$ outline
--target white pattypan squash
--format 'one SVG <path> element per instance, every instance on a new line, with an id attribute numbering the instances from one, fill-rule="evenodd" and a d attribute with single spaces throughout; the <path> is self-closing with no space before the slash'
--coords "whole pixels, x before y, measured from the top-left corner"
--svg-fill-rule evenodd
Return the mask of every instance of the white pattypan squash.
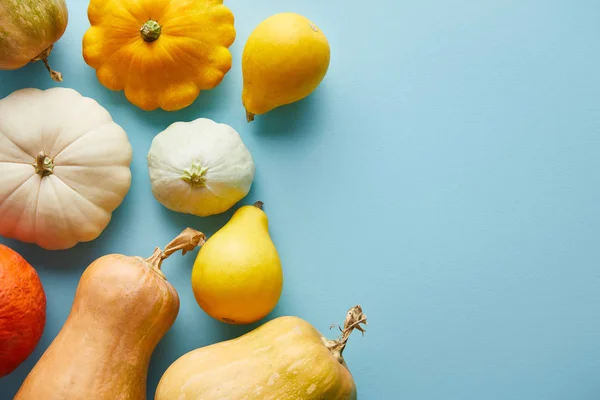
<path id="1" fill-rule="evenodd" d="M 190 122 L 176 122 L 160 133 L 154 138 L 148 155 L 149 172 L 153 193 L 156 199 L 167 208 L 173 211 L 201 216 L 218 214 L 226 211 L 248 194 L 255 175 L 255 165 L 252 157 L 238 133 L 230 126 L 204 118 L 200 118 Z"/>
<path id="2" fill-rule="evenodd" d="M 16 91 L 0 101 L 0 235 L 29 243 L 35 243 L 41 247 L 50 250 L 68 249 L 80 242 L 91 241 L 98 237 L 108 224 L 112 213 L 121 203 L 130 187 L 132 150 L 126 134 L 122 128 L 113 121 L 109 113 L 93 99 L 83 97 L 73 89 L 55 88 L 44 90 L 28 88 Z"/>

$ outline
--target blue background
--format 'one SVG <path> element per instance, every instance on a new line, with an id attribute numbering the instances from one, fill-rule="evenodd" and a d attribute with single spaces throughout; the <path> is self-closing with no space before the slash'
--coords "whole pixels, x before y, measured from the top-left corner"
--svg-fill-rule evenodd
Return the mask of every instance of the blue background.
<path id="1" fill-rule="evenodd" d="M 12 374 L 0 380 L 0 399 L 11 397 L 66 320 L 81 271 L 95 258 L 111 252 L 148 256 L 156 245 L 164 245 L 187 225 L 211 234 L 226 222 L 233 211 L 210 218 L 197 218 L 167 211 L 151 195 L 146 157 L 153 136 L 173 122 L 207 117 L 236 127 L 256 160 L 257 174 L 251 193 L 241 204 L 264 200 L 272 235 L 284 264 L 285 284 L 281 302 L 268 319 L 284 314 L 301 316 L 332 337 L 329 325 L 342 322 L 346 310 L 359 302 L 370 320 L 365 338 L 355 332 L 345 353 L 363 399 L 591 400 L 600 398 L 600 3 L 595 0 L 414 1 L 382 0 L 364 3 L 335 0 L 226 1 L 236 16 L 237 40 L 231 48 L 235 65 L 219 87 L 203 94 L 192 106 L 179 112 L 144 112 L 101 86 L 81 55 L 81 39 L 88 26 L 85 1 L 69 1 L 70 23 L 51 57 L 51 64 L 65 76 L 63 84 L 99 101 L 128 133 L 134 149 L 132 188 L 101 238 L 67 251 L 50 252 L 14 241 L 2 240 L 25 256 L 39 271 L 48 296 L 48 321 L 43 339 L 32 356 Z M 250 32 L 262 19 L 281 11 L 295 11 L 312 19 L 331 41 L 332 61 L 328 75 L 316 92 L 307 99 L 246 123 L 241 102 L 241 51 Z M 176 323 L 156 349 L 150 366 L 148 394 L 152 399 L 157 381 L 171 362 L 189 350 L 240 335 L 258 325 L 235 327 L 212 320 L 196 305 L 189 283 L 195 253 L 166 261 L 164 270 L 180 294 L 182 307 Z M 54 87 L 40 63 L 16 71 L 0 73 L 0 97 L 22 87 Z"/>

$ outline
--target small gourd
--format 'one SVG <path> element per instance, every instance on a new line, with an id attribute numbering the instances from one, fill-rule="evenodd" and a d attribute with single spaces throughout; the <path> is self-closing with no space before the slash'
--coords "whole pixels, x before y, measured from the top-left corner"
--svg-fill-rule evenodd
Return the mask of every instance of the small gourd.
<path id="1" fill-rule="evenodd" d="M 119 254 L 106 255 L 93 262 L 84 272 L 80 279 L 71 311 L 64 326 L 26 378 L 13 400 L 113 400 L 117 399 L 142 400 L 146 398 L 146 384 L 149 362 L 155 347 L 170 328 L 178 315 L 180 303 L 178 295 L 161 270 L 162 261 L 178 250 L 182 250 L 184 254 L 204 242 L 205 236 L 199 232 L 188 228 L 162 250 L 156 247 L 153 255 L 147 259 Z"/>
<path id="2" fill-rule="evenodd" d="M 217 87 L 231 67 L 232 57 L 229 48 L 235 39 L 234 16 L 221 0 L 91 0 L 88 9 L 88 15 L 91 26 L 85 34 L 83 41 L 83 56 L 86 63 L 95 69 L 99 82 L 109 89 L 117 91 L 123 90 L 126 97 L 130 102 L 144 110 L 153 110 L 159 108 L 169 111 L 178 110 L 188 106 L 197 98 L 201 91 Z"/>
<path id="3" fill-rule="evenodd" d="M 252 156 L 239 135 L 231 126 L 205 118 L 199 118 L 190 122 L 175 122 L 153 139 L 147 158 L 153 196 L 165 207 L 172 211 L 200 216 L 207 216 L 225 212 L 248 194 L 255 175 L 255 166 Z"/>
<path id="4" fill-rule="evenodd" d="M 96 239 L 110 222 L 112 213 L 122 202 L 130 187 L 131 173 L 132 147 L 124 130 L 114 122 L 107 110 L 90 98 L 84 97 L 73 89 L 55 88 L 44 90 L 29 88 L 16 91 L 0 101 L 0 236 L 36 244 L 45 249 L 52 250 L 68 249 L 79 243 Z"/>
<path id="5" fill-rule="evenodd" d="M 199 399 L 203 400 L 244 399 L 279 400 L 357 400 L 356 385 L 342 355 L 350 334 L 355 329 L 364 331 L 360 324 L 366 324 L 366 318 L 360 306 L 355 306 L 348 311 L 341 337 L 336 340 L 326 339 L 309 323 L 297 317 L 287 316 L 277 318 L 238 338 L 191 351 L 177 359 L 166 371 L 158 384 L 155 400 Z"/>
<path id="6" fill-rule="evenodd" d="M 54 45 L 63 35 L 66 29 L 68 21 L 68 11 L 65 0 L 2 0 L 0 4 L 0 70 L 11 70 L 20 68 L 31 62 L 42 61 L 49 72 L 52 79 L 56 81 L 62 81 L 62 76 L 59 72 L 52 70 L 47 59 L 52 51 Z"/>

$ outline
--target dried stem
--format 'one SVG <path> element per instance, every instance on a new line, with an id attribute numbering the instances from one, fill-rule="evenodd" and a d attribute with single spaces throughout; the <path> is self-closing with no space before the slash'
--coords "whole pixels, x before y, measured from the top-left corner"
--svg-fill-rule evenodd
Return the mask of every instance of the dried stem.
<path id="1" fill-rule="evenodd" d="M 191 228 L 187 228 L 183 231 L 162 250 L 157 247 L 152 255 L 148 258 L 146 260 L 155 270 L 160 272 L 163 261 L 177 251 L 181 250 L 183 255 L 199 246 L 203 245 L 206 241 L 206 236 L 202 233 Z"/>
<path id="2" fill-rule="evenodd" d="M 263 210 L 264 203 L 261 201 L 257 201 L 252 205 L 255 207 L 261 210 Z"/>
<path id="3" fill-rule="evenodd" d="M 52 69 L 49 64 L 46 58 L 43 58 L 42 60 L 46 68 L 49 72 L 52 79 L 57 82 L 61 82 L 63 80 L 62 75 L 61 73 Z"/>
<path id="4" fill-rule="evenodd" d="M 351 334 L 355 329 L 361 332 L 364 337 L 365 329 L 361 324 L 367 325 L 367 317 L 363 313 L 361 305 L 357 305 L 348 310 L 343 329 L 338 326 L 338 327 L 342 333 L 340 337 L 336 340 L 331 340 L 323 339 L 325 344 L 329 349 L 337 360 L 344 365 L 346 365 L 342 355 Z M 335 324 L 331 327 L 337 326 Z"/>
<path id="5" fill-rule="evenodd" d="M 46 68 L 49 72 L 52 79 L 58 82 L 62 82 L 62 74 L 59 72 L 52 69 L 49 64 L 47 60 L 47 59 L 52 51 L 53 47 L 53 45 L 52 45 L 45 49 L 45 50 L 32 60 L 34 62 L 42 60 Z"/>
<path id="6" fill-rule="evenodd" d="M 246 110 L 246 118 L 248 123 L 253 122 L 255 118 L 255 114 L 252 113 Z"/>

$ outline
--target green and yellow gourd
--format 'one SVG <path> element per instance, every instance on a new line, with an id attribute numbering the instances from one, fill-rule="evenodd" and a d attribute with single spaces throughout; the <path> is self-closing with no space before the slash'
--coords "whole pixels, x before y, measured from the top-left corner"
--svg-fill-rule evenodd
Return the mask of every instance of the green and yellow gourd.
<path id="1" fill-rule="evenodd" d="M 68 10 L 64 0 L 2 0 L 0 4 L 0 70 L 12 70 L 20 68 L 34 61 L 43 61 L 52 78 L 57 81 L 62 80 L 62 75 L 58 72 L 51 69 L 48 63 L 47 59 L 51 52 L 55 43 L 62 37 L 66 29 L 68 21 Z"/>
<path id="2" fill-rule="evenodd" d="M 279 317 L 238 338 L 194 350 L 180 357 L 165 372 L 158 385 L 155 400 L 237 400 L 250 399 L 273 400 L 357 400 L 356 385 L 342 355 L 350 334 L 354 328 L 364 332 L 360 324 L 366 324 L 366 318 L 360 306 L 355 306 L 348 311 L 341 337 L 335 341 L 327 339 L 309 323 L 300 318 L 291 316 Z"/>

